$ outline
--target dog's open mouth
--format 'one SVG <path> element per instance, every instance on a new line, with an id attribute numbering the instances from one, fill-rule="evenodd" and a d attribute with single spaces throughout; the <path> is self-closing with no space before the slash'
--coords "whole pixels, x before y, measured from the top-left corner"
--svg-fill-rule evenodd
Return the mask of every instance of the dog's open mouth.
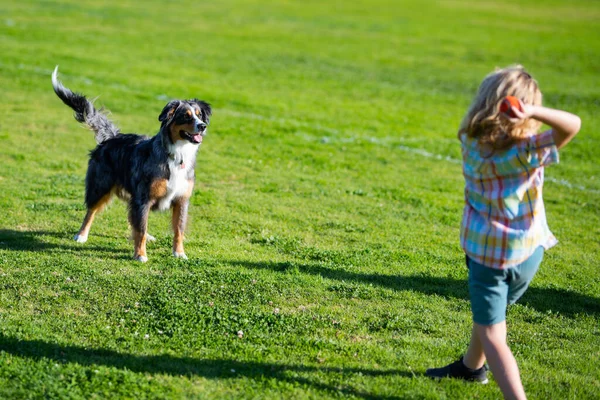
<path id="1" fill-rule="evenodd" d="M 197 143 L 197 144 L 201 143 L 203 138 L 201 134 L 202 133 L 191 133 L 184 130 L 180 130 L 180 136 L 185 139 L 193 143 Z"/>

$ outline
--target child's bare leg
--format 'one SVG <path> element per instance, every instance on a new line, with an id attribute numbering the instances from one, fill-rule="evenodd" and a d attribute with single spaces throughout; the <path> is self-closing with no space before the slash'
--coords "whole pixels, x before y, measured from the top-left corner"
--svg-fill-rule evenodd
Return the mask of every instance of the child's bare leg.
<path id="1" fill-rule="evenodd" d="M 475 324 L 474 323 L 472 330 L 471 338 L 469 346 L 467 351 L 463 357 L 463 362 L 465 366 L 471 369 L 477 369 L 481 368 L 484 364 L 486 360 L 481 341 L 477 332 Z"/>
<path id="2" fill-rule="evenodd" d="M 506 400 L 507 399 L 526 399 L 526 397 L 522 384 L 518 367 L 515 359 L 511 351 L 506 342 L 506 321 L 491 325 L 484 325 L 474 324 L 474 329 L 480 341 L 491 370 Z"/>

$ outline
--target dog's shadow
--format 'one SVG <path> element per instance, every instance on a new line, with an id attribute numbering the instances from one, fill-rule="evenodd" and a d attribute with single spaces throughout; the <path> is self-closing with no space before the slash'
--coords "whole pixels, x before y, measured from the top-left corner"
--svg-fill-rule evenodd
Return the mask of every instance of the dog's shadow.
<path id="1" fill-rule="evenodd" d="M 416 291 L 429 295 L 437 295 L 456 298 L 468 299 L 467 281 L 453 278 L 414 275 L 410 276 L 361 273 L 347 271 L 342 268 L 331 268 L 320 263 L 306 262 L 255 262 L 235 260 L 227 260 L 228 264 L 240 267 L 254 269 L 264 269 L 283 272 L 290 268 L 295 269 L 304 274 L 322 276 L 329 279 L 356 284 L 369 284 L 396 290 L 409 290 Z M 93 244 L 82 244 L 71 242 L 71 235 L 65 232 L 47 231 L 23 231 L 2 229 L 0 233 L 0 250 L 8 250 L 18 252 L 75 252 L 79 254 L 114 259 L 131 260 L 130 250 Z M 556 312 L 568 316 L 583 313 L 600 316 L 600 299 L 560 288 L 541 288 L 533 286 L 519 302 L 542 312 Z"/>
<path id="2" fill-rule="evenodd" d="M 56 251 L 67 252 L 74 252 L 116 259 L 131 259 L 131 254 L 123 249 L 87 243 L 82 244 L 72 241 L 72 235 L 66 232 L 50 231 L 41 230 L 37 231 L 24 231 L 5 229 L 0 229 L 0 250 L 7 250 L 17 252 L 52 252 Z M 106 235 L 96 234 L 95 237 L 107 237 Z"/>
<path id="3" fill-rule="evenodd" d="M 307 275 L 317 275 L 332 280 L 354 285 L 373 285 L 397 291 L 413 291 L 422 293 L 426 295 L 436 295 L 451 298 L 469 299 L 466 275 L 464 280 L 448 277 L 440 277 L 425 275 L 389 275 L 348 271 L 342 267 L 336 268 L 313 262 L 263 262 L 232 260 L 226 260 L 228 264 L 250 269 L 262 269 L 277 272 L 285 272 L 291 269 Z M 556 312 L 569 317 L 582 313 L 600 316 L 600 298 L 591 296 L 560 288 L 548 287 L 533 287 L 529 288 L 523 297 L 519 300 L 519 304 L 525 305 L 541 312 L 552 313 Z"/>
<path id="4" fill-rule="evenodd" d="M 312 387 L 327 393 L 371 399 L 393 399 L 401 397 L 376 395 L 353 387 L 349 383 L 339 386 L 323 382 L 323 378 L 314 375 L 332 375 L 337 380 L 340 375 L 349 378 L 356 376 L 362 379 L 366 377 L 398 376 L 405 378 L 413 378 L 416 374 L 407 370 L 376 370 L 352 367 L 320 367 L 287 363 L 273 363 L 253 361 L 242 361 L 226 359 L 204 359 L 163 354 L 143 356 L 118 352 L 113 350 L 88 348 L 68 345 L 61 345 L 40 340 L 27 340 L 6 336 L 0 333 L 0 351 L 19 357 L 37 360 L 52 360 L 60 364 L 74 363 L 85 367 L 102 366 L 126 370 L 136 373 L 163 374 L 174 376 L 198 376 L 211 379 L 247 378 L 260 381 L 270 378 L 296 385 Z"/>

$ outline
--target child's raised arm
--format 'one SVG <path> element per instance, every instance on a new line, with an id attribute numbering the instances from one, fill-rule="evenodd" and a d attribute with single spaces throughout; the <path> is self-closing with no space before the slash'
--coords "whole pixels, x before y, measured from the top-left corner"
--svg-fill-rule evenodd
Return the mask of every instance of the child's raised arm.
<path id="1" fill-rule="evenodd" d="M 516 107 L 510 107 L 516 118 L 509 118 L 514 122 L 527 118 L 533 118 L 551 127 L 553 131 L 554 142 L 559 149 L 564 146 L 579 132 L 581 125 L 581 121 L 578 116 L 568 112 L 539 106 L 523 104 L 519 99 L 521 110 Z"/>

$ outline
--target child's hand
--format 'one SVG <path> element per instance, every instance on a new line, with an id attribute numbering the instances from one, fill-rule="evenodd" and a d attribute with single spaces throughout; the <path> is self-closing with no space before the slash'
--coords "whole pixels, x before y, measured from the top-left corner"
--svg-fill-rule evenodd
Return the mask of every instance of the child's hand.
<path id="1" fill-rule="evenodd" d="M 581 121 L 579 117 L 573 114 L 564 111 L 552 109 L 540 106 L 525 104 L 518 98 L 519 107 L 511 106 L 507 112 L 500 113 L 500 118 L 515 125 L 519 124 L 529 118 L 533 118 L 551 127 L 553 134 L 555 145 L 560 149 L 565 145 L 579 132 L 581 125 Z M 513 115 L 508 115 L 510 111 Z"/>
<path id="2" fill-rule="evenodd" d="M 526 119 L 530 118 L 534 115 L 535 106 L 523 103 L 520 99 L 518 99 L 519 107 L 516 107 L 511 105 L 508 111 L 500 114 L 501 118 L 506 120 L 513 124 L 517 124 L 521 122 Z"/>

